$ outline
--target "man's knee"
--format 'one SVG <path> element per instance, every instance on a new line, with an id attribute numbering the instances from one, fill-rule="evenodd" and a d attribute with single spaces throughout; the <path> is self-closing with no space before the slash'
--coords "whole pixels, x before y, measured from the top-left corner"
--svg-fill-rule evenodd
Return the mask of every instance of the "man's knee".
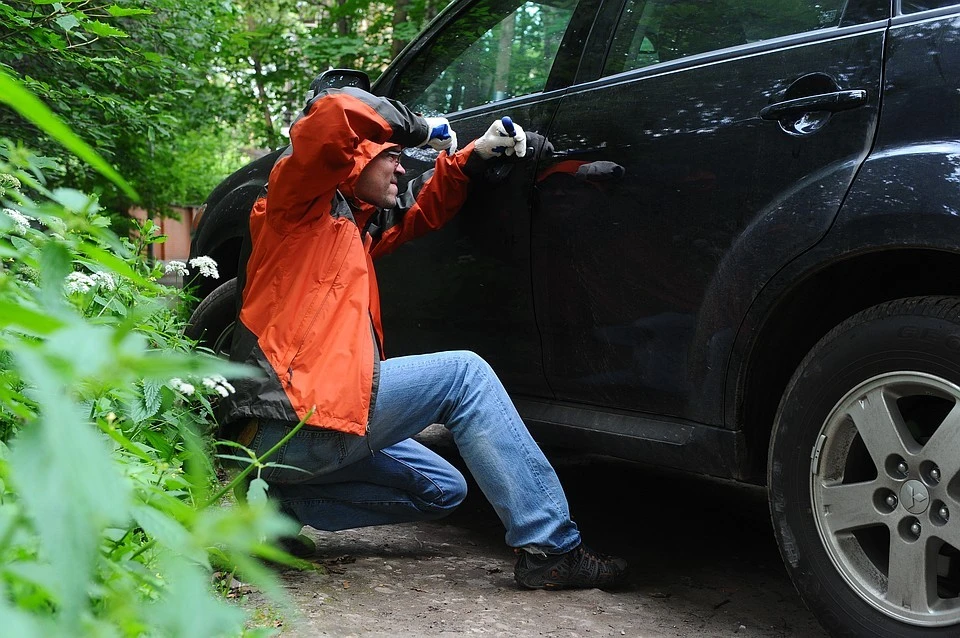
<path id="1" fill-rule="evenodd" d="M 469 376 L 485 376 L 490 375 L 495 376 L 493 369 L 481 356 L 471 351 L 464 350 L 452 352 L 463 367 L 465 372 Z"/>
<path id="2" fill-rule="evenodd" d="M 444 473 L 443 477 L 435 477 L 434 481 L 437 488 L 436 498 L 430 504 L 429 509 L 436 513 L 437 518 L 450 514 L 463 502 L 466 497 L 468 489 L 467 482 L 463 475 L 451 467 L 449 472 Z"/>

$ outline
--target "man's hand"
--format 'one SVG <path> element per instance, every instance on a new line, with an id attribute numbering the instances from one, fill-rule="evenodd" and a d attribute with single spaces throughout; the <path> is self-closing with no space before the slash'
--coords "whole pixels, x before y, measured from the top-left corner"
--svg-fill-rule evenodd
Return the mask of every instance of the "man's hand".
<path id="1" fill-rule="evenodd" d="M 439 151 L 446 150 L 450 154 L 456 152 L 457 148 L 457 136 L 446 118 L 440 117 L 425 117 L 429 132 L 427 138 L 420 148 L 425 148 L 429 147 Z"/>
<path id="2" fill-rule="evenodd" d="M 524 157 L 526 150 L 526 135 L 520 126 L 512 122 L 507 116 L 493 122 L 484 135 L 477 139 L 475 143 L 475 151 L 485 160 L 504 155 L 508 156 L 516 154 L 517 157 Z M 513 130 L 508 132 L 508 126 Z"/>

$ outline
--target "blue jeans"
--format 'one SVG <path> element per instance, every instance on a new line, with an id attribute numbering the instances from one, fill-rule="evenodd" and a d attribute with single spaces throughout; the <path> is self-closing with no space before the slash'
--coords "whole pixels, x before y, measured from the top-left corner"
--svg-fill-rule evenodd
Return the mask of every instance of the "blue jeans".
<path id="1" fill-rule="evenodd" d="M 506 544 L 552 554 L 569 551 L 581 542 L 556 473 L 533 440 L 496 375 L 484 360 L 470 352 L 446 352 L 389 359 L 381 363 L 379 390 L 365 437 L 315 428 L 303 428 L 268 461 L 303 469 L 268 468 L 260 475 L 269 483 L 271 495 L 280 501 L 282 508 L 307 526 L 330 531 L 367 526 L 436 519 L 451 513 L 465 498 L 467 487 L 463 476 L 444 459 L 411 438 L 433 423 L 441 423 L 451 432 L 465 464 L 506 527 Z M 263 420 L 250 446 L 260 456 L 285 436 L 294 424 Z"/>

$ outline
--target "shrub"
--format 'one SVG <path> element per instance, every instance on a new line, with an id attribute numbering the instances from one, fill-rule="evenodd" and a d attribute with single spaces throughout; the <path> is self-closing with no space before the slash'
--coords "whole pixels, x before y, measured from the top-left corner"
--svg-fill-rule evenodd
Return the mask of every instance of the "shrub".
<path id="1" fill-rule="evenodd" d="M 246 578 L 279 595 L 271 574 L 251 556 L 282 557 L 270 541 L 296 529 L 266 502 L 262 480 L 251 483 L 251 498 L 227 507 L 219 506 L 227 487 L 220 487 L 212 452 L 215 426 L 212 401 L 232 387 L 224 380 L 247 372 L 201 351 L 182 334 L 184 291 L 158 284 L 162 272 L 143 258 L 145 245 L 163 240 L 149 220 L 132 240 L 114 234 L 95 197 L 70 189 L 47 190 L 43 173 L 55 164 L 7 141 L 0 142 L 0 425 L 0 625 L 9 636 L 94 635 L 204 637 L 244 633 L 245 614 L 213 591 L 212 569 L 242 570 Z"/>

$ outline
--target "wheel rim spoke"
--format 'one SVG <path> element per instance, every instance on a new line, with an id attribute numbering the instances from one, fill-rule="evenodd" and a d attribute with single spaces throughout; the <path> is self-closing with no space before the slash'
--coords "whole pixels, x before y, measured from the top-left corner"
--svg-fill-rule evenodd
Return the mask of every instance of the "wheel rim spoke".
<path id="1" fill-rule="evenodd" d="M 892 400 L 889 400 L 884 388 L 880 387 L 869 392 L 858 400 L 853 402 L 848 412 L 867 448 L 875 464 L 879 467 L 883 467 L 884 461 L 889 454 L 896 453 L 906 456 L 910 453 L 906 445 L 905 428 L 900 414 Z"/>
<path id="2" fill-rule="evenodd" d="M 936 463 L 942 475 L 941 482 L 946 484 L 960 473 L 960 401 L 953 408 L 936 431 L 930 438 L 924 447 L 927 456 Z"/>
<path id="3" fill-rule="evenodd" d="M 934 565 L 935 553 L 927 551 L 927 543 L 924 539 L 914 542 L 905 542 L 896 537 L 896 531 L 892 530 L 888 584 L 885 599 L 891 604 L 908 609 L 915 613 L 927 613 L 931 612 L 930 603 L 934 589 L 935 573 Z"/>
<path id="4" fill-rule="evenodd" d="M 830 532 L 834 534 L 854 529 L 881 524 L 885 515 L 879 512 L 874 507 L 863 508 L 864 503 L 870 503 L 878 486 L 875 481 L 864 483 L 829 485 L 821 485 L 819 499 L 822 521 Z"/>

